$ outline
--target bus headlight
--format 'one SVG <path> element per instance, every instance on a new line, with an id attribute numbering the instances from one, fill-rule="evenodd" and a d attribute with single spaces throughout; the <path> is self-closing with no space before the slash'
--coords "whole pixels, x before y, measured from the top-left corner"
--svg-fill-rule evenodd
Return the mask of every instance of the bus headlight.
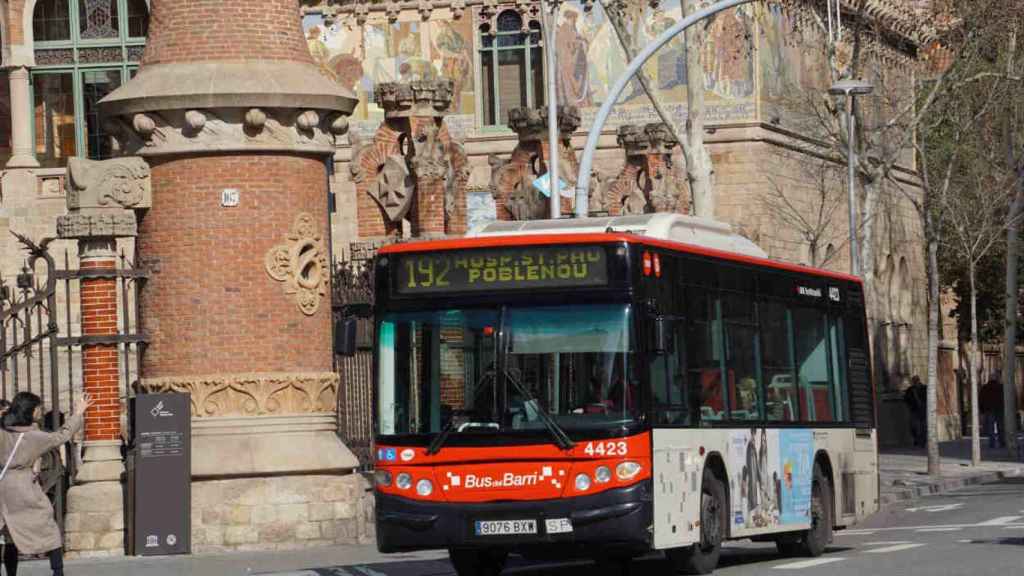
<path id="1" fill-rule="evenodd" d="M 617 465 L 616 470 L 616 475 L 619 480 L 630 480 L 639 474 L 641 470 L 641 465 L 635 462 L 623 462 Z"/>
<path id="2" fill-rule="evenodd" d="M 433 486 L 430 480 L 426 479 L 422 479 L 417 482 L 416 487 L 416 491 L 419 496 L 425 497 L 430 495 L 433 490 Z"/>
<path id="3" fill-rule="evenodd" d="M 384 470 L 377 470 L 374 474 L 375 480 L 377 485 L 385 487 L 390 486 L 392 482 L 392 476 L 391 472 Z"/>
<path id="4" fill-rule="evenodd" d="M 585 473 L 581 473 L 576 476 L 575 481 L 575 487 L 577 491 L 584 492 L 588 490 L 591 486 L 591 480 L 589 476 Z"/>
<path id="5" fill-rule="evenodd" d="M 404 472 L 398 474 L 396 478 L 396 485 L 399 489 L 406 490 L 410 488 L 412 484 L 412 479 L 410 474 Z"/>
<path id="6" fill-rule="evenodd" d="M 611 470 L 606 466 L 599 466 L 595 471 L 595 479 L 597 483 L 602 484 L 609 482 L 611 479 Z"/>

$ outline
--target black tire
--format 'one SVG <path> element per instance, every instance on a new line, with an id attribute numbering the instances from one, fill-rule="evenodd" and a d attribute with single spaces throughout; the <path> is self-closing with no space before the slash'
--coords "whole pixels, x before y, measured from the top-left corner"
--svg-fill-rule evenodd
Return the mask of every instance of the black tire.
<path id="1" fill-rule="evenodd" d="M 831 486 L 818 463 L 815 463 L 813 471 L 811 506 L 811 528 L 803 533 L 795 544 L 793 551 L 805 556 L 816 557 L 822 555 L 833 538 L 833 502 Z M 780 551 L 784 550 L 780 546 Z"/>
<path id="2" fill-rule="evenodd" d="M 458 576 L 499 576 L 503 570 L 507 560 L 508 552 L 503 550 L 489 549 L 449 549 L 450 560 Z"/>
<path id="3" fill-rule="evenodd" d="M 799 538 L 793 537 L 781 537 L 775 540 L 775 543 L 779 553 L 784 556 L 798 556 L 803 554 L 801 542 Z"/>
<path id="4" fill-rule="evenodd" d="M 701 503 L 701 538 L 700 542 L 684 548 L 669 550 L 668 555 L 676 569 L 688 574 L 711 574 L 718 565 L 721 552 L 722 543 L 725 538 L 728 504 L 723 484 L 710 469 L 705 468 L 702 478 Z"/>

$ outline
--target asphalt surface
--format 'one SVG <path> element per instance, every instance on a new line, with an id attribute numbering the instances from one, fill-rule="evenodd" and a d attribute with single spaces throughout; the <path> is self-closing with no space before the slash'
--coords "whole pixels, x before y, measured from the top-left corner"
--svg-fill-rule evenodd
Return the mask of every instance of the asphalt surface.
<path id="1" fill-rule="evenodd" d="M 878 575 L 909 576 L 1024 576 L 1024 477 L 1015 477 L 890 506 L 853 529 L 837 533 L 834 542 L 823 556 L 814 559 L 781 557 L 773 545 L 742 541 L 726 544 L 717 574 L 723 576 L 855 576 Z M 443 553 L 429 552 L 381 556 L 373 546 L 338 546 L 292 552 L 235 552 L 230 554 L 136 558 L 84 559 L 68 561 L 66 573 L 73 576 L 251 576 L 257 574 L 279 576 L 454 576 L 454 571 Z M 633 561 L 628 567 L 581 562 L 533 564 L 514 558 L 504 574 L 510 576 L 668 576 L 673 574 L 666 562 L 656 557 Z M 19 576 L 49 576 L 50 572 L 45 561 L 22 562 Z M 318 567 L 295 571 L 296 566 Z"/>
<path id="2" fill-rule="evenodd" d="M 898 574 L 902 576 L 962 576 L 1011 576 L 1024 575 L 1024 478 L 1019 477 L 975 486 L 890 507 L 852 529 L 836 533 L 835 541 L 820 558 L 796 558 L 779 556 L 773 545 L 745 542 L 729 543 L 724 550 L 717 574 L 721 576 L 749 576 L 769 574 L 773 576 L 861 576 L 867 574 Z M 668 575 L 672 573 L 666 562 L 656 557 L 633 561 L 628 567 L 580 562 L 549 564 L 533 564 L 514 558 L 504 573 L 510 576 L 613 576 Z M 293 572 L 277 572 L 274 576 L 453 576 L 454 572 L 447 560 L 417 560 L 404 562 L 329 567 Z"/>

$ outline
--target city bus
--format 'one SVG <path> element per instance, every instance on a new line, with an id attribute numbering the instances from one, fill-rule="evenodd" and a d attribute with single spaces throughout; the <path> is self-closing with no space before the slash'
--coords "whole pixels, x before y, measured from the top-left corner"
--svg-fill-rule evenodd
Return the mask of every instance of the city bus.
<path id="1" fill-rule="evenodd" d="M 375 503 L 377 544 L 382 553 L 446 548 L 459 576 L 500 574 L 510 552 L 531 558 L 580 556 L 619 561 L 658 551 L 686 573 L 709 573 L 715 569 L 724 540 L 774 541 L 782 554 L 819 556 L 838 530 L 879 509 L 875 415 L 862 285 L 857 277 L 770 260 L 756 245 L 717 222 L 672 213 L 615 217 L 491 223 L 462 238 L 398 243 L 381 248 L 375 260 Z"/>

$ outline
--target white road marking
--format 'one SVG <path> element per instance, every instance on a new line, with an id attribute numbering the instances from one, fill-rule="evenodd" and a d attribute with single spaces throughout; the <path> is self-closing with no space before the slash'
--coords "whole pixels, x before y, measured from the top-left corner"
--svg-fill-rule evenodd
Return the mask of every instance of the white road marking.
<path id="1" fill-rule="evenodd" d="M 795 570 L 813 567 L 845 560 L 843 557 L 829 557 L 827 558 L 821 558 L 796 562 L 774 566 L 771 568 L 781 570 L 786 569 Z"/>
<path id="2" fill-rule="evenodd" d="M 898 541 L 894 540 L 892 541 L 884 541 L 866 542 L 862 545 L 869 546 L 883 546 L 888 545 L 909 544 L 913 542 L 909 541 Z"/>
<path id="3" fill-rule="evenodd" d="M 917 530 L 927 528 L 968 528 L 994 526 L 1002 526 L 1006 527 L 1009 523 L 1013 525 L 1008 527 L 1024 527 L 1024 523 L 1018 523 L 1014 524 L 1008 521 L 1004 524 L 1000 518 L 994 520 L 1000 520 L 1000 524 L 991 524 L 990 521 L 985 523 L 969 524 L 926 525 L 904 526 L 878 528 L 859 530 L 845 530 L 836 533 L 839 535 L 845 534 L 852 535 L 864 535 L 873 534 L 877 532 L 887 532 L 901 530 Z M 1013 518 L 1023 518 L 1018 516 Z"/>
<path id="4" fill-rule="evenodd" d="M 924 528 L 916 530 L 916 532 L 948 532 L 959 531 L 963 528 L 951 527 L 940 527 L 938 528 Z"/>
<path id="5" fill-rule="evenodd" d="M 1004 526 L 1003 528 L 1007 530 L 1022 529 L 1024 529 L 1024 525 L 1014 525 L 1012 526 Z"/>
<path id="6" fill-rule="evenodd" d="M 1020 516 L 1002 516 L 1004 517 L 999 517 L 983 522 L 977 524 L 977 526 L 1001 526 L 1014 523 L 1024 517 Z"/>
<path id="7" fill-rule="evenodd" d="M 931 513 L 949 511 L 959 509 L 965 505 L 962 503 L 952 503 L 954 504 L 938 505 L 909 508 L 906 509 L 907 512 L 915 512 L 922 511 Z"/>
<path id="8" fill-rule="evenodd" d="M 863 551 L 866 553 L 871 553 L 875 554 L 901 551 L 924 546 L 926 544 L 918 543 L 906 543 L 879 548 L 875 548 Z"/>

